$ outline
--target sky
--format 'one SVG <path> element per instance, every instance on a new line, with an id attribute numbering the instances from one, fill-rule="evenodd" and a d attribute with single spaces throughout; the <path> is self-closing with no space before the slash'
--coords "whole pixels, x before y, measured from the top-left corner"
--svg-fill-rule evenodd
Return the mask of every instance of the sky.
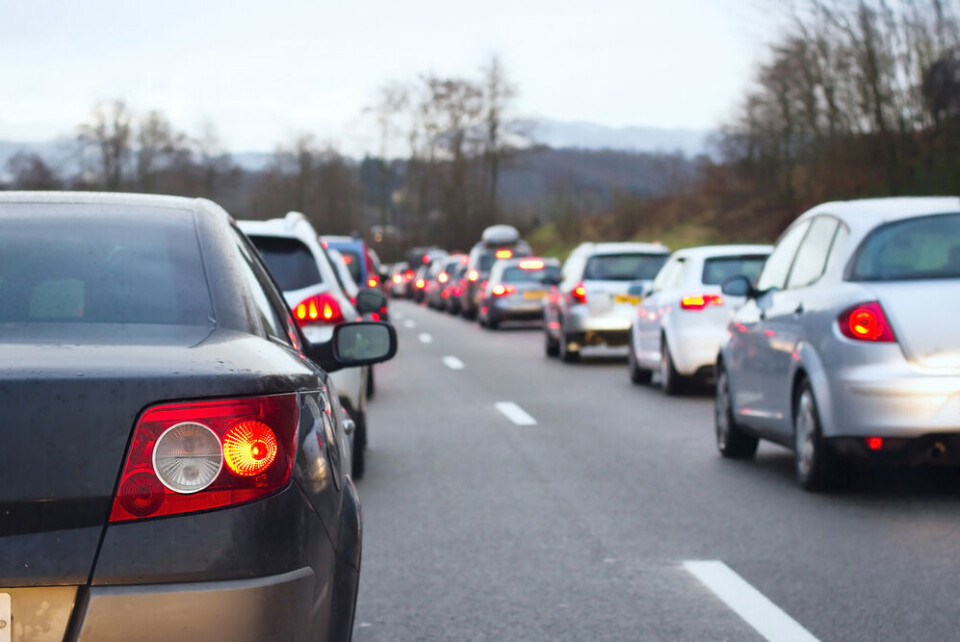
<path id="1" fill-rule="evenodd" d="M 98 101 L 123 100 L 135 111 L 162 110 L 178 128 L 194 133 L 211 122 L 230 151 L 270 151 L 306 132 L 351 154 L 377 148 L 372 118 L 363 112 L 373 101 L 378 87 L 390 82 L 411 80 L 424 73 L 475 78 L 493 55 L 499 56 L 519 93 L 513 109 L 517 117 L 591 122 L 603 125 L 696 129 L 713 129 L 732 111 L 750 83 L 752 71 L 762 57 L 772 24 L 760 0 L 485 0 L 476 4 L 451 0 L 269 0 L 251 1 L 115 0 L 0 0 L 0 140 L 35 141 L 73 135 Z"/>

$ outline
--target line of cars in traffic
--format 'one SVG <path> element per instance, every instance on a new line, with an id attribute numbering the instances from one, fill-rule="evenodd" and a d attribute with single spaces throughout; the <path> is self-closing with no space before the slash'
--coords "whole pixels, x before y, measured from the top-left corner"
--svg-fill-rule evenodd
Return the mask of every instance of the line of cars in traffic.
<path id="1" fill-rule="evenodd" d="M 348 295 L 315 232 L 301 214 L 265 222 L 237 221 L 211 201 L 164 196 L 57 192 L 0 192 L 0 430 L 4 452 L 0 475 L 0 617 L 7 639 L 137 640 L 347 640 L 352 632 L 362 553 L 361 506 L 352 480 L 362 469 L 367 371 L 396 353 L 396 333 L 390 324 L 365 321 L 385 312 L 386 296 L 368 287 Z"/>
<path id="2" fill-rule="evenodd" d="M 390 293 L 418 299 L 438 288 L 440 298 L 428 299 L 432 306 L 473 318 L 491 330 L 510 320 L 541 319 L 545 354 L 575 364 L 585 346 L 627 346 L 629 377 L 636 384 L 650 383 L 656 375 L 666 395 L 680 394 L 696 379 L 716 384 L 714 435 L 721 456 L 737 459 L 753 457 L 762 438 L 793 450 L 796 479 L 805 490 L 824 490 L 844 485 L 852 462 L 960 465 L 960 334 L 955 329 L 960 313 L 960 199 L 951 197 L 873 199 L 823 204 L 801 215 L 773 245 L 731 245 L 690 248 L 674 252 L 657 243 L 583 243 L 572 251 L 562 266 L 554 259 L 533 256 L 516 234 L 484 236 L 467 258 L 419 247 L 407 264 L 396 267 Z M 455 287 L 457 306 L 449 305 Z M 490 258 L 475 263 L 477 253 Z"/>

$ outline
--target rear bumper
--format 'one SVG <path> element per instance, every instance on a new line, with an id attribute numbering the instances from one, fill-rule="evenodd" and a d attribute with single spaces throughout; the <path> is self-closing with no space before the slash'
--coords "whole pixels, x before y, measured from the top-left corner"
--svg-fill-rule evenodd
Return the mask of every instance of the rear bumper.
<path id="1" fill-rule="evenodd" d="M 310 568 L 303 568 L 283 574 L 260 578 L 226 581 L 155 585 L 91 587 L 83 613 L 78 615 L 79 641 L 122 641 L 131 639 L 164 641 L 175 640 L 305 640 L 315 638 L 307 619 L 313 597 L 314 576 Z"/>
<path id="2" fill-rule="evenodd" d="M 491 318 L 495 318 L 501 320 L 543 320 L 543 303 L 540 301 L 527 301 L 522 299 L 514 300 L 500 300 L 494 299 L 485 301 L 483 305 L 488 307 L 488 314 Z"/>
<path id="3" fill-rule="evenodd" d="M 726 334 L 725 329 L 720 329 L 707 327 L 679 329 L 667 336 L 675 369 L 680 374 L 686 376 L 692 376 L 712 368 L 716 362 L 720 345 Z"/>

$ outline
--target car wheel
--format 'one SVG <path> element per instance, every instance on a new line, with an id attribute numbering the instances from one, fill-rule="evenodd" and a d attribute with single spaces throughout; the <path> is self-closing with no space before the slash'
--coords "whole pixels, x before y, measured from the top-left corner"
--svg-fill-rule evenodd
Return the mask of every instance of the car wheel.
<path id="1" fill-rule="evenodd" d="M 365 413 L 357 412 L 354 418 L 355 427 L 354 440 L 354 447 L 352 453 L 352 479 L 359 479 L 363 477 L 365 469 L 365 452 L 367 443 L 365 421 Z"/>
<path id="2" fill-rule="evenodd" d="M 579 362 L 581 355 L 580 350 L 569 350 L 568 345 L 574 339 L 571 336 L 561 331 L 561 336 L 559 348 L 559 355 L 562 361 L 566 363 L 574 363 Z"/>
<path id="3" fill-rule="evenodd" d="M 745 432 L 736 422 L 734 418 L 728 376 L 724 369 L 720 366 L 716 384 L 715 411 L 715 428 L 717 447 L 722 456 L 733 459 L 744 459 L 753 457 L 757 450 L 759 439 Z"/>
<path id="4" fill-rule="evenodd" d="M 794 407 L 794 434 L 795 468 L 797 481 L 805 491 L 824 491 L 838 485 L 840 470 L 838 458 L 827 444 L 822 435 L 816 400 L 810 383 L 805 380 L 801 383 Z"/>
<path id="5" fill-rule="evenodd" d="M 632 332 L 629 343 L 628 364 L 630 378 L 633 383 L 638 385 L 651 383 L 652 377 L 652 371 L 640 368 L 635 353 Z"/>
<path id="6" fill-rule="evenodd" d="M 670 396 L 678 395 L 682 393 L 686 383 L 683 377 L 677 372 L 670 352 L 669 345 L 665 337 L 663 337 L 661 343 L 661 358 L 660 368 L 661 386 L 664 393 Z"/>
<path id="7" fill-rule="evenodd" d="M 548 357 L 557 357 L 560 352 L 560 345 L 559 341 L 550 335 L 549 331 L 545 330 L 544 332 L 545 338 L 545 355 Z"/>
<path id="8" fill-rule="evenodd" d="M 374 367 L 370 365 L 368 372 L 366 391 L 366 395 L 368 400 L 373 398 L 375 393 Z"/>
<path id="9" fill-rule="evenodd" d="M 497 330 L 500 325 L 500 319 L 492 314 L 488 316 L 487 323 L 487 328 L 491 330 Z"/>

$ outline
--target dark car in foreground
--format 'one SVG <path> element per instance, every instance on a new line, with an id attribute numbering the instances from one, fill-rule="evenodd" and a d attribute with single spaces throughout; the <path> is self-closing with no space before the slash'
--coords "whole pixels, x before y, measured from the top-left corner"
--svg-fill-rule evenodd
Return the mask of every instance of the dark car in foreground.
<path id="1" fill-rule="evenodd" d="M 383 360 L 396 352 L 396 334 L 387 324 L 341 324 L 326 344 L 307 343 L 255 251 L 225 211 L 209 201 L 156 196 L 10 192 L 0 195 L 0 434 L 3 454 L 0 487 L 0 620 L 13 624 L 13 640 L 341 640 L 350 638 L 359 577 L 362 529 L 358 499 L 347 470 L 350 455 L 343 416 L 325 371 Z"/>

